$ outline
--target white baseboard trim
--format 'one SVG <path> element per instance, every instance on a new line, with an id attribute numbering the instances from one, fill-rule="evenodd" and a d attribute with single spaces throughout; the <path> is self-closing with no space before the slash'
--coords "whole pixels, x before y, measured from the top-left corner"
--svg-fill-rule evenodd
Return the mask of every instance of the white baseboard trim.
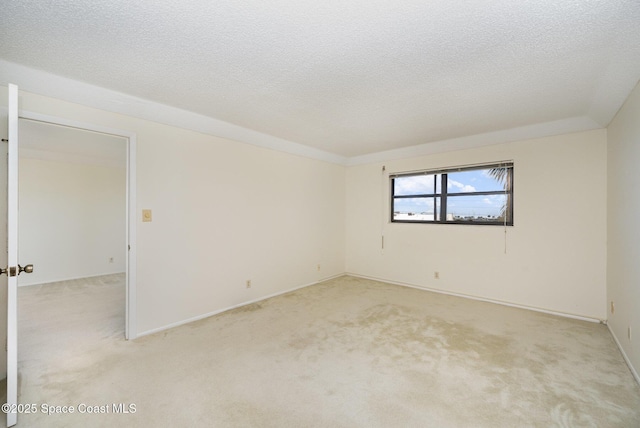
<path id="1" fill-rule="evenodd" d="M 632 364 L 630 360 L 626 354 L 621 344 L 616 335 L 611 328 L 610 324 L 607 324 L 608 329 L 614 340 L 624 359 L 633 376 L 638 384 L 640 385 L 640 377 L 638 373 Z"/>
<path id="2" fill-rule="evenodd" d="M 145 336 L 157 333 L 197 321 L 217 315 L 221 313 L 252 304 L 274 297 L 285 294 L 326 281 L 346 275 L 343 272 L 332 276 L 321 279 L 317 281 L 298 286 L 245 302 L 239 304 L 214 311 L 176 322 L 157 328 L 138 333 L 135 339 Z"/>
<path id="3" fill-rule="evenodd" d="M 80 276 L 64 278 L 41 281 L 32 283 L 18 284 L 19 287 L 26 287 L 38 285 L 48 284 L 66 281 L 89 278 L 93 278 L 103 276 L 115 275 L 120 274 L 124 274 L 127 272 L 123 271 L 121 272 L 114 272 L 98 274 L 84 276 Z"/>
<path id="4" fill-rule="evenodd" d="M 203 319 L 234 309 L 261 301 L 287 293 L 346 275 L 366 279 L 432 292 L 479 301 L 491 303 L 558 316 L 567 318 L 596 323 L 606 324 L 606 320 L 590 317 L 540 308 L 508 302 L 492 299 L 441 290 L 387 279 L 346 272 L 321 279 L 317 281 L 298 286 L 279 292 L 275 293 L 228 307 L 176 322 L 140 333 L 136 337 L 140 337 L 160 332 L 183 325 Z"/>
<path id="5" fill-rule="evenodd" d="M 556 311 L 540 308 L 503 301 L 487 298 L 442 290 L 418 285 L 363 275 L 347 272 L 345 275 L 387 283 L 442 294 L 491 303 L 522 309 L 579 320 L 597 323 L 606 324 L 606 320 L 568 313 Z"/>

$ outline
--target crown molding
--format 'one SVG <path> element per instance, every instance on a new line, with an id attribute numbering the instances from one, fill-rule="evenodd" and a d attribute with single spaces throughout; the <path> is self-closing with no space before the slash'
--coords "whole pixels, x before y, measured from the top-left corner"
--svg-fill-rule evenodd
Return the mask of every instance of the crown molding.
<path id="1" fill-rule="evenodd" d="M 601 129 L 602 125 L 586 116 L 568 118 L 560 120 L 421 144 L 413 146 L 351 157 L 342 156 L 269 135 L 203 115 L 136 97 L 119 92 L 63 77 L 0 59 L 0 82 L 4 85 L 11 83 L 17 84 L 21 90 L 108 111 L 203 133 L 282 152 L 345 166 L 350 166 L 394 160 L 473 148 L 510 142 L 583 131 Z"/>
<path id="2" fill-rule="evenodd" d="M 12 83 L 19 85 L 20 90 L 63 100 L 102 110 L 134 117 L 199 132 L 210 135 L 309 158 L 342 165 L 346 164 L 348 158 L 252 130 L 210 117 L 185 110 L 154 102 L 83 82 L 74 80 L 0 59 L 0 81 L 3 86 Z"/>
<path id="3" fill-rule="evenodd" d="M 419 145 L 347 158 L 346 166 L 383 162 L 414 157 L 474 148 L 511 142 L 591 130 L 603 128 L 600 124 L 587 117 L 574 117 L 561 120 L 496 131 L 427 143 Z"/>

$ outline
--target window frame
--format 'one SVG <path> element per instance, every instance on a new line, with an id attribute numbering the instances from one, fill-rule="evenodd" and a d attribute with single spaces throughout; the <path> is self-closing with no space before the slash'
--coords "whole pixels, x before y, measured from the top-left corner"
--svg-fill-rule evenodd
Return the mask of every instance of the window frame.
<path id="1" fill-rule="evenodd" d="M 432 169 L 390 174 L 390 223 L 426 224 L 447 224 L 501 226 L 513 226 L 514 196 L 514 161 L 504 161 L 494 163 Z M 447 197 L 470 196 L 487 196 L 489 195 L 507 195 L 506 217 L 497 221 L 483 220 L 478 221 L 468 220 L 446 220 L 447 214 Z M 505 182 L 505 189 L 497 191 L 455 192 L 448 192 L 448 174 L 469 171 L 489 170 L 495 168 L 507 168 L 507 176 Z M 396 199 L 434 199 L 434 220 L 398 220 L 394 218 Z M 395 195 L 395 178 L 417 176 L 434 175 L 434 189 L 433 193 L 405 195 Z M 440 174 L 440 193 L 437 192 L 437 178 Z M 436 212 L 437 199 L 441 200 L 438 212 Z"/>

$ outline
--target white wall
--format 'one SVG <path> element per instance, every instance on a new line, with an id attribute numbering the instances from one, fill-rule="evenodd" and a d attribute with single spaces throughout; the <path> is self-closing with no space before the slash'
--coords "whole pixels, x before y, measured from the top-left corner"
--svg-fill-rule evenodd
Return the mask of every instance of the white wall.
<path id="1" fill-rule="evenodd" d="M 387 162 L 387 173 L 509 159 L 515 162 L 515 226 L 508 228 L 506 255 L 502 227 L 388 224 L 388 179 L 381 174 L 381 164 L 346 167 L 240 143 L 24 92 L 20 101 L 23 110 L 137 132 L 137 171 L 138 261 L 137 303 L 138 333 L 147 332 L 345 272 L 599 319 L 606 319 L 606 131 L 600 130 Z M 141 223 L 141 209 L 153 209 L 152 223 Z M 382 232 L 386 243 L 384 252 L 379 248 Z M 244 288 L 247 279 L 252 279 L 252 289 Z M 440 271 L 441 279 L 432 279 L 435 270 Z M 6 96 L 6 88 L 0 87 L 0 97 Z"/>
<path id="2" fill-rule="evenodd" d="M 137 253 L 137 332 L 144 333 L 269 295 L 318 281 L 344 272 L 345 169 L 341 166 L 262 148 L 28 93 L 20 92 L 20 107 L 24 110 L 133 132 L 137 134 Z M 153 222 L 141 223 L 141 209 L 153 209 Z M 6 98 L 6 87 L 0 87 L 0 98 Z M 252 279 L 252 288 L 246 289 L 245 281 Z"/>
<path id="3" fill-rule="evenodd" d="M 138 141 L 138 209 L 153 208 L 153 222 L 138 226 L 138 300 L 142 331 L 300 286 L 344 272 L 344 167 L 176 129 L 148 129 L 151 140 L 146 144 L 141 131 Z M 158 310 L 170 306 L 172 318 Z M 246 280 L 252 280 L 252 289 L 245 289 Z"/>
<path id="4" fill-rule="evenodd" d="M 606 130 L 592 131 L 387 162 L 385 176 L 381 173 L 382 163 L 350 167 L 347 172 L 347 241 L 346 268 L 349 273 L 439 290 L 597 319 L 606 319 Z M 389 224 L 389 188 L 388 173 L 489 162 L 514 159 L 514 226 L 507 228 L 506 255 L 504 228 L 493 226 L 406 224 Z M 381 250 L 381 234 L 385 235 L 385 250 Z M 440 272 L 440 279 L 434 279 L 434 271 Z"/>
<path id="5" fill-rule="evenodd" d="M 634 90 L 608 128 L 608 233 L 607 288 L 608 302 L 615 302 L 615 312 L 611 313 L 610 308 L 608 324 L 635 370 L 637 379 L 640 371 L 640 223 L 640 139 L 640 84 Z M 628 335 L 629 327 L 631 331 L 631 340 Z"/>
<path id="6" fill-rule="evenodd" d="M 124 168 L 119 169 L 92 165 L 85 165 L 35 159 L 21 158 L 19 164 L 19 196 L 20 200 L 19 223 L 19 259 L 22 264 L 30 263 L 36 266 L 32 274 L 19 276 L 19 285 L 28 285 L 121 272 L 125 272 L 125 224 L 126 172 Z M 113 257 L 113 264 L 108 260 Z"/>

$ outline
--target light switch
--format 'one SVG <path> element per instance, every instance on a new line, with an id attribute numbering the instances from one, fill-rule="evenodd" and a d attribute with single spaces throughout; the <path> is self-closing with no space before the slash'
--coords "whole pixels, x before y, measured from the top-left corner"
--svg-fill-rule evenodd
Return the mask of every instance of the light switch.
<path id="1" fill-rule="evenodd" d="M 150 209 L 143 209 L 142 212 L 142 221 L 145 222 L 151 222 L 152 220 L 152 210 Z"/>

